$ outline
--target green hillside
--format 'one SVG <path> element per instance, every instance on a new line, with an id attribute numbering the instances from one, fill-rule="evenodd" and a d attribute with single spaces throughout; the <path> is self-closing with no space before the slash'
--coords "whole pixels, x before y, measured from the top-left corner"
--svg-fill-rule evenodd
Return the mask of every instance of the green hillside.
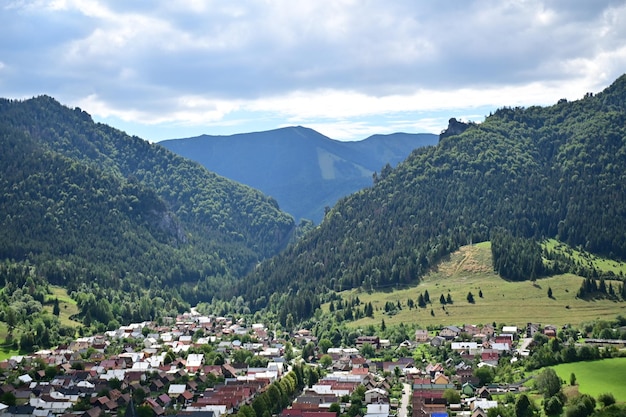
<path id="1" fill-rule="evenodd" d="M 79 109 L 72 110 L 45 96 L 23 101 L 0 100 L 0 229 L 0 321 L 17 320 L 16 335 L 27 334 L 33 339 L 23 341 L 28 345 L 45 346 L 62 336 L 75 333 L 69 328 L 78 320 L 101 329 L 129 321 L 145 320 L 176 313 L 199 301 L 210 300 L 239 279 L 257 263 L 283 249 L 294 232 L 294 218 L 280 211 L 275 201 L 252 189 L 221 177 L 162 148 L 104 125 L 94 123 L 88 115 Z M 79 308 L 75 316 L 45 314 L 52 291 L 50 284 L 64 287 Z"/>
<path id="2" fill-rule="evenodd" d="M 575 265 L 555 262 L 548 270 L 536 270 L 541 253 L 538 242 L 553 237 L 571 246 L 612 259 L 626 259 L 626 107 L 626 75 L 602 92 L 574 102 L 561 101 L 551 107 L 502 108 L 478 124 L 463 124 L 451 119 L 450 129 L 442 135 L 438 146 L 416 150 L 396 168 L 381 172 L 375 185 L 342 200 L 327 214 L 322 224 L 295 246 L 257 268 L 246 280 L 246 284 L 234 288 L 232 294 L 243 294 L 255 309 L 267 307 L 276 312 L 283 324 L 290 313 L 296 320 L 309 316 L 319 303 L 329 299 L 331 292 L 357 288 L 391 288 L 419 282 L 444 257 L 464 245 L 496 238 L 498 258 L 493 262 L 520 279 L 578 270 Z M 507 265 L 507 259 L 516 265 Z"/>
<path id="3" fill-rule="evenodd" d="M 572 324 L 577 325 L 597 319 L 614 319 L 617 314 L 626 315 L 626 303 L 615 301 L 607 298 L 588 301 L 576 298 L 576 293 L 584 278 L 570 274 L 559 275 L 534 281 L 506 281 L 492 271 L 491 245 L 487 242 L 471 246 L 464 246 L 447 257 L 431 272 L 425 275 L 418 286 L 369 293 L 362 290 L 351 290 L 340 294 L 345 301 L 357 296 L 362 304 L 372 303 L 374 314 L 371 318 L 366 317 L 347 324 L 351 327 L 364 328 L 371 324 L 378 326 L 383 319 L 387 325 L 416 323 L 421 327 L 470 324 L 482 324 L 495 322 L 523 327 L 529 322 L 558 325 Z M 417 307 L 419 297 L 427 292 L 431 301 L 423 308 Z M 401 310 L 395 309 L 388 313 L 384 312 L 386 303 L 401 304 Z M 441 294 L 446 298 L 450 294 L 453 304 L 440 304 Z M 467 302 L 467 295 L 471 292 L 474 298 L 474 303 Z M 409 309 L 408 300 L 412 300 L 416 306 Z M 553 298 L 547 297 L 548 289 L 552 290 Z M 322 306 L 327 312 L 329 303 Z"/>

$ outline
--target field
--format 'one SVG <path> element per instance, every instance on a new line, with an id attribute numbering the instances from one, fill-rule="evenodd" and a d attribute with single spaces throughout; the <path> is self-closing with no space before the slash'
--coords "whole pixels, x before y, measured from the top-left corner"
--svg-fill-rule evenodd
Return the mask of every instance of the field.
<path id="1" fill-rule="evenodd" d="M 81 323 L 71 320 L 70 317 L 78 313 L 79 311 L 75 301 L 71 298 L 65 289 L 60 287 L 52 286 L 50 287 L 52 294 L 47 296 L 46 300 L 46 304 L 44 307 L 51 315 L 53 311 L 53 306 L 52 302 L 55 298 L 59 300 L 60 313 L 59 318 L 62 325 L 74 327 L 81 326 Z"/>
<path id="2" fill-rule="evenodd" d="M 622 262 L 601 258 L 589 253 L 571 248 L 553 239 L 550 239 L 543 244 L 545 248 L 556 253 L 565 254 L 577 262 L 585 265 L 593 266 L 597 269 L 603 271 L 610 271 L 617 275 L 622 274 L 626 274 L 626 264 Z"/>
<path id="3" fill-rule="evenodd" d="M 626 358 L 614 358 L 599 361 L 571 363 L 554 366 L 553 368 L 559 377 L 569 383 L 571 373 L 575 373 L 579 392 L 589 394 L 596 398 L 599 394 L 608 392 L 612 393 L 618 402 L 626 402 L 626 385 L 625 381 L 626 369 Z"/>
<path id="4" fill-rule="evenodd" d="M 62 325 L 73 327 L 77 327 L 82 324 L 70 319 L 71 316 L 78 313 L 78 308 L 75 301 L 70 298 L 65 289 L 58 287 L 50 286 L 52 294 L 46 296 L 46 301 L 43 307 L 50 315 L 53 311 L 53 300 L 58 299 L 60 310 L 59 319 Z M 19 350 L 13 348 L 13 343 L 7 343 L 8 330 L 6 323 L 0 322 L 0 361 L 20 354 Z M 13 340 L 19 341 L 22 331 L 19 326 L 13 331 Z"/>
<path id="5" fill-rule="evenodd" d="M 374 318 L 364 318 L 348 324 L 352 327 L 363 327 L 371 324 L 379 325 L 384 318 L 386 324 L 415 323 L 423 327 L 431 325 L 458 325 L 466 323 L 480 324 L 496 322 L 502 324 L 525 326 L 527 322 L 558 325 L 570 324 L 575 325 L 597 319 L 613 319 L 619 314 L 626 315 L 626 303 L 607 300 L 588 301 L 576 299 L 576 294 L 582 282 L 582 277 L 568 274 L 532 281 L 516 282 L 506 281 L 492 271 L 490 242 L 463 247 L 448 257 L 436 270 L 425 276 L 420 284 L 411 288 L 382 292 L 369 293 L 357 290 L 348 291 L 341 294 L 345 300 L 358 296 L 361 302 L 373 304 Z M 407 300 L 412 299 L 416 305 L 419 294 L 428 291 L 431 302 L 426 308 L 408 309 Z M 402 310 L 392 316 L 385 314 L 384 307 L 387 301 L 401 304 Z M 442 306 L 439 301 L 442 294 L 446 297 L 449 293 L 454 303 Z M 475 302 L 471 304 L 466 300 L 469 292 L 473 294 Z M 553 298 L 547 297 L 548 288 L 552 289 Z M 484 297 L 479 297 L 481 290 Z"/>

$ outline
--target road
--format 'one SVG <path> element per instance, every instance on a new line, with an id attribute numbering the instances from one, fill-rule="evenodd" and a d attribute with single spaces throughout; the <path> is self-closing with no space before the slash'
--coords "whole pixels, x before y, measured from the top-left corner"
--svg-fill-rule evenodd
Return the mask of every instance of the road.
<path id="1" fill-rule="evenodd" d="M 403 393 L 398 409 L 398 417 L 412 417 L 407 415 L 407 407 L 409 404 L 412 389 L 410 384 L 404 383 L 403 386 Z"/>

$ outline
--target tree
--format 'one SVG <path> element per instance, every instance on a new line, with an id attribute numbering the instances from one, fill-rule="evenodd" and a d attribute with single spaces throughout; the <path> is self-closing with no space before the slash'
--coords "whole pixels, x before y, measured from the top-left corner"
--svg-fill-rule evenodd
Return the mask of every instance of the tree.
<path id="1" fill-rule="evenodd" d="M 448 293 L 446 299 L 446 304 L 453 304 L 453 301 L 450 293 Z"/>
<path id="2" fill-rule="evenodd" d="M 476 376 L 479 380 L 479 385 L 483 386 L 493 381 L 495 374 L 492 368 L 488 366 L 482 366 L 484 367 L 477 368 L 474 372 L 474 376 Z"/>
<path id="3" fill-rule="evenodd" d="M 443 398 L 445 398 L 447 402 L 447 404 L 456 404 L 460 403 L 461 398 L 460 393 L 456 390 L 450 388 L 445 390 L 443 394 Z"/>
<path id="4" fill-rule="evenodd" d="M 572 386 L 576 385 L 576 377 L 575 373 L 571 373 L 570 378 L 570 385 Z"/>
<path id="5" fill-rule="evenodd" d="M 374 357 L 375 353 L 375 350 L 372 344 L 368 343 L 364 343 L 361 347 L 360 352 L 362 356 L 366 358 L 370 358 Z"/>
<path id="6" fill-rule="evenodd" d="M 467 301 L 472 304 L 476 303 L 475 302 L 474 297 L 472 293 L 473 292 L 468 292 L 467 297 Z"/>
<path id="7" fill-rule="evenodd" d="M 11 406 L 15 406 L 16 404 L 16 397 L 13 393 L 9 392 L 4 392 L 0 398 L 0 402 L 6 405 Z"/>
<path id="8" fill-rule="evenodd" d="M 545 398 L 549 398 L 560 393 L 561 389 L 561 381 L 555 371 L 551 368 L 547 368 L 537 375 L 536 380 L 536 386 L 539 392 L 543 394 Z"/>
<path id="9" fill-rule="evenodd" d="M 60 309 L 59 302 L 58 298 L 55 298 L 53 302 L 53 315 L 57 316 L 57 318 L 60 314 Z"/>
<path id="10" fill-rule="evenodd" d="M 424 297 L 422 293 L 420 293 L 418 299 L 418 306 L 421 308 L 425 308 L 426 306 L 426 302 Z"/>
<path id="11" fill-rule="evenodd" d="M 306 361 L 307 361 L 315 355 L 315 346 L 313 342 L 308 342 L 304 347 L 302 350 L 302 358 Z"/>
<path id="12" fill-rule="evenodd" d="M 615 403 L 616 402 L 615 398 L 612 393 L 603 393 L 598 396 L 598 402 L 602 404 L 603 407 L 607 407 Z"/>
<path id="13" fill-rule="evenodd" d="M 544 401 L 544 409 L 545 413 L 549 416 L 556 416 L 561 414 L 563 409 L 563 402 L 559 396 L 555 395 Z"/>
<path id="14" fill-rule="evenodd" d="M 479 298 L 483 298 L 483 293 L 481 289 L 479 289 Z"/>
<path id="15" fill-rule="evenodd" d="M 446 300 L 443 294 L 441 294 L 440 299 L 440 304 L 444 305 L 446 304 Z"/>
<path id="16" fill-rule="evenodd" d="M 570 405 L 567 408 L 566 417 L 585 417 L 589 416 L 594 412 L 595 408 L 595 399 L 587 394 L 582 394 L 572 400 Z"/>
<path id="17" fill-rule="evenodd" d="M 383 331 L 383 333 L 386 329 L 386 325 L 384 319 L 382 319 L 381 322 L 381 331 Z"/>
<path id="18" fill-rule="evenodd" d="M 518 397 L 515 403 L 515 417 L 532 417 L 534 413 L 534 406 L 529 397 L 525 393 L 521 393 Z"/>
<path id="19" fill-rule="evenodd" d="M 331 356 L 327 354 L 324 354 L 320 359 L 320 364 L 325 368 L 327 368 L 331 366 L 333 362 L 333 360 Z"/>
<path id="20" fill-rule="evenodd" d="M 333 347 L 333 344 L 331 340 L 327 338 L 322 338 L 318 343 L 318 347 L 323 354 L 325 354 L 327 353 L 329 348 Z"/>
<path id="21" fill-rule="evenodd" d="M 552 299 L 553 297 L 553 293 L 551 287 L 549 287 L 547 293 L 548 297 Z"/>
<path id="22" fill-rule="evenodd" d="M 335 412 L 338 417 L 341 411 L 341 407 L 339 403 L 334 402 L 334 403 L 331 404 L 329 408 L 329 412 Z"/>

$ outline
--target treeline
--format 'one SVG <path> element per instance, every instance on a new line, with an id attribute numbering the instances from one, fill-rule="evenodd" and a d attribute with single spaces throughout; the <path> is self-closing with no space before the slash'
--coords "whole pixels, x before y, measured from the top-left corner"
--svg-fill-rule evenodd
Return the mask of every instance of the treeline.
<path id="1" fill-rule="evenodd" d="M 491 247 L 494 270 L 504 278 L 516 281 L 527 280 L 534 280 L 541 276 L 543 276 L 545 272 L 542 259 L 542 249 L 540 244 L 536 240 L 516 237 L 511 233 L 503 229 L 496 229 L 491 236 Z"/>
<path id="2" fill-rule="evenodd" d="M 278 414 L 290 404 L 298 393 L 305 387 L 306 380 L 311 378 L 311 374 L 318 372 L 308 367 L 305 368 L 300 365 L 296 365 L 293 369 L 278 381 L 274 382 L 265 390 L 261 393 L 255 396 L 250 405 L 242 405 L 239 409 L 236 415 L 240 417 L 265 417 Z"/>
<path id="3" fill-rule="evenodd" d="M 269 302 L 268 294 L 287 293 L 297 296 L 306 290 L 323 298 L 328 292 L 360 287 L 367 291 L 398 287 L 415 282 L 446 255 L 466 244 L 495 239 L 496 269 L 511 279 L 528 279 L 542 275 L 541 252 L 537 243 L 551 237 L 576 247 L 614 259 L 626 259 L 626 183 L 623 179 L 623 168 L 626 164 L 626 77 L 622 77 L 602 93 L 574 102 L 561 101 L 552 107 L 502 108 L 479 124 L 470 125 L 459 135 L 444 135 L 437 147 L 418 149 L 403 163 L 378 178 L 374 186 L 341 200 L 326 216 L 321 225 L 279 256 L 263 263 L 239 285 L 233 287 L 231 295 L 243 295 L 253 311 L 267 307 L 273 310 L 283 308 Z M 280 302 L 280 294 L 273 298 Z"/>
<path id="4" fill-rule="evenodd" d="M 615 281 L 607 283 L 602 277 L 598 280 L 593 278 L 585 278 L 582 283 L 578 291 L 576 296 L 581 299 L 598 298 L 610 298 L 616 300 L 621 299 L 622 301 L 626 301 L 626 286 L 623 282 Z"/>

